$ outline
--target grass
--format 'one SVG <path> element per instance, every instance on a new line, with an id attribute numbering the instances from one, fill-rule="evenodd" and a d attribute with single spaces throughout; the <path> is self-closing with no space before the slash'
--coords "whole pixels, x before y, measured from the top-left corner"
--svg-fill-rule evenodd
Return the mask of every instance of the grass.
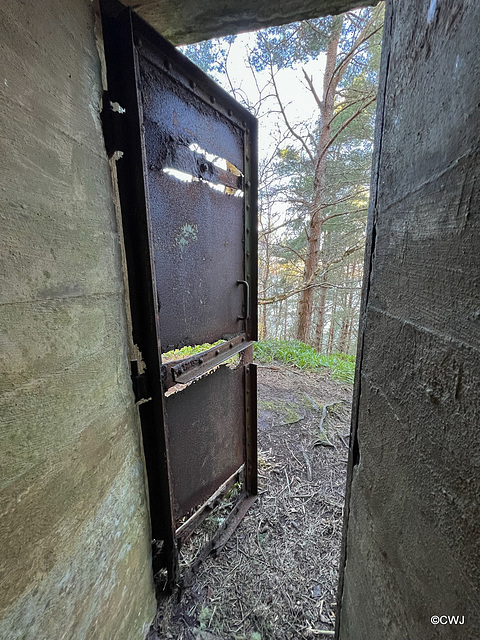
<path id="1" fill-rule="evenodd" d="M 224 340 L 218 340 L 217 342 L 211 343 L 205 343 L 200 345 L 188 346 L 178 349 L 172 350 L 162 354 L 162 361 L 167 362 L 173 360 L 178 360 L 194 355 L 201 353 L 215 346 L 217 346 L 225 342 Z"/>
<path id="2" fill-rule="evenodd" d="M 324 368 L 328 368 L 331 372 L 331 378 L 337 380 L 353 384 L 355 367 L 355 356 L 341 353 L 336 353 L 328 355 L 318 353 L 313 347 L 299 341 L 275 340 L 257 342 L 254 347 L 254 354 L 256 359 L 261 362 L 279 362 L 305 370 L 318 371 Z"/>

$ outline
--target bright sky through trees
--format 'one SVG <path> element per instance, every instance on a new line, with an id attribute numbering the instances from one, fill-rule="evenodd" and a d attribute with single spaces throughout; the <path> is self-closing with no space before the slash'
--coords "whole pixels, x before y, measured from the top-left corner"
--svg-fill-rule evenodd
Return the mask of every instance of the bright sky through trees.
<path id="1" fill-rule="evenodd" d="M 354 350 L 363 266 L 363 252 L 368 201 L 378 73 L 384 7 L 380 4 L 374 8 L 361 9 L 337 16 L 305 21 L 188 46 L 183 51 L 257 117 L 259 122 L 259 274 L 260 333 L 262 337 L 295 338 L 330 354 L 334 349 L 350 353 Z"/>
<path id="2" fill-rule="evenodd" d="M 246 106 L 258 105 L 258 110 L 253 109 L 259 121 L 259 156 L 265 157 L 276 149 L 275 135 L 278 129 L 278 109 L 274 96 L 268 93 L 269 74 L 267 70 L 254 71 L 249 63 L 249 56 L 256 46 L 257 31 L 237 35 L 235 39 L 227 49 L 228 53 L 224 57 L 224 70 L 209 68 L 208 72 L 220 85 Z M 288 116 L 292 123 L 298 124 L 310 120 L 316 111 L 315 100 L 302 75 L 303 67 L 317 85 L 322 83 L 325 64 L 325 54 L 320 54 L 317 58 L 303 63 L 299 61 L 288 68 L 279 69 L 277 75 L 277 85 Z M 188 54 L 192 47 L 180 47 L 181 51 Z M 221 43 L 222 39 L 216 39 L 212 41 Z"/>

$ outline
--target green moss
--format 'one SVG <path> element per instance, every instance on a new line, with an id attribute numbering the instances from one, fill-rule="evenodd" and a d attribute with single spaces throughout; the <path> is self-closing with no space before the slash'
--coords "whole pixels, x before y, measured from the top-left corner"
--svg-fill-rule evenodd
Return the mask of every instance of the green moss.
<path id="1" fill-rule="evenodd" d="M 209 626 L 214 613 L 214 610 L 207 606 L 204 606 L 200 611 L 198 618 L 199 626 L 200 624 L 200 629 L 204 630 Z"/>
<path id="2" fill-rule="evenodd" d="M 291 424 L 296 422 L 305 417 L 298 412 L 298 407 L 292 402 L 283 400 L 267 401 L 258 399 L 258 409 L 271 412 L 277 419 L 277 422 L 284 424 Z"/>
<path id="3" fill-rule="evenodd" d="M 166 362 L 174 360 L 178 360 L 198 354 L 208 350 L 213 347 L 224 343 L 224 340 L 219 340 L 214 343 L 205 343 L 200 345 L 186 346 L 182 348 L 169 351 L 162 354 L 162 361 Z"/>
<path id="4" fill-rule="evenodd" d="M 275 411 L 277 407 L 277 403 L 258 399 L 258 408 L 263 410 L 274 411 Z"/>
<path id="5" fill-rule="evenodd" d="M 320 400 L 311 397 L 304 393 L 298 398 L 300 403 L 307 411 L 320 412 L 323 410 L 323 405 Z"/>

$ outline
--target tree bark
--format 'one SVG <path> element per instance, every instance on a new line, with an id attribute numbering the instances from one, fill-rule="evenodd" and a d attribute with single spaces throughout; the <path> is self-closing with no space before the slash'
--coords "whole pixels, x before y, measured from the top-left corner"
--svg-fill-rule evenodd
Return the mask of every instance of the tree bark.
<path id="1" fill-rule="evenodd" d="M 347 344 L 348 332 L 351 318 L 353 312 L 352 308 L 353 296 L 353 292 L 351 289 L 349 292 L 345 291 L 343 298 L 343 310 L 342 321 L 338 345 L 338 351 L 341 353 L 348 353 Z M 353 282 L 356 265 L 354 262 L 351 266 L 347 263 L 346 272 L 346 277 L 345 284 L 347 285 Z"/>
<path id="2" fill-rule="evenodd" d="M 352 345 L 352 341 L 354 326 L 356 318 L 357 317 L 352 315 L 350 319 L 348 330 L 347 341 L 347 348 L 346 353 L 348 354 L 355 353 L 355 344 Z"/>
<path id="3" fill-rule="evenodd" d="M 355 304 L 355 308 L 354 310 L 353 295 L 353 291 L 350 305 L 351 309 L 347 334 L 346 345 L 346 353 L 349 354 L 355 351 L 355 344 L 352 345 L 352 339 L 357 318 L 358 308 L 358 304 Z M 357 265 L 356 261 L 353 266 L 352 277 L 352 281 L 354 281 L 356 275 Z"/>
<path id="4" fill-rule="evenodd" d="M 280 339 L 283 329 L 283 302 L 285 301 L 281 301 L 277 308 L 275 312 L 275 339 Z"/>
<path id="5" fill-rule="evenodd" d="M 318 265 L 323 223 L 321 212 L 322 200 L 326 183 L 327 151 L 331 137 L 331 122 L 334 112 L 336 87 L 340 78 L 335 75 L 338 48 L 343 22 L 343 16 L 335 16 L 333 20 L 332 31 L 328 45 L 323 90 L 323 100 L 321 104 L 321 120 L 322 124 L 317 151 L 317 157 L 314 176 L 307 254 L 303 276 L 304 287 L 300 295 L 298 310 L 297 339 L 308 344 L 310 338 L 314 293 L 314 287 L 315 273 Z"/>
<path id="6" fill-rule="evenodd" d="M 323 347 L 323 337 L 325 321 L 326 303 L 327 285 L 328 271 L 326 271 L 322 278 L 322 286 L 320 287 L 319 296 L 318 312 L 315 333 L 314 348 L 319 352 L 321 352 Z"/>
<path id="7" fill-rule="evenodd" d="M 334 291 L 332 303 L 332 310 L 330 318 L 329 334 L 326 352 L 329 356 L 332 353 L 335 334 L 335 324 L 337 304 L 337 293 L 335 289 Z"/>

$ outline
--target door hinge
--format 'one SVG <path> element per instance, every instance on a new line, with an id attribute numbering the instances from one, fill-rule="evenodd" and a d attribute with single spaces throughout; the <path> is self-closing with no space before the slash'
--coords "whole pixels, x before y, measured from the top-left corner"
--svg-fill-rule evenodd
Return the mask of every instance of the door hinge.
<path id="1" fill-rule="evenodd" d="M 135 397 L 135 402 L 150 399 L 150 394 L 148 388 L 148 381 L 146 373 L 147 372 L 139 373 L 138 364 L 138 360 L 133 360 L 130 362 L 131 370 L 131 376 L 133 389 Z"/>
<path id="2" fill-rule="evenodd" d="M 119 103 L 112 100 L 108 91 L 104 91 L 103 94 L 101 118 L 104 137 L 107 154 L 110 159 L 115 152 L 124 151 L 124 144 L 123 125 L 125 110 Z"/>

